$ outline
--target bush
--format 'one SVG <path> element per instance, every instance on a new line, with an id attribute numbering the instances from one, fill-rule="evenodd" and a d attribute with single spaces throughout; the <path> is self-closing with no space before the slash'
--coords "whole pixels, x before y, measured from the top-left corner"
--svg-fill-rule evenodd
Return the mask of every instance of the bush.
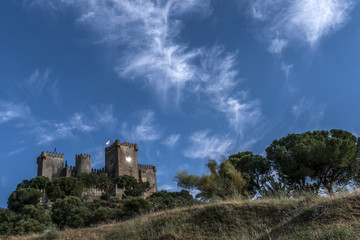
<path id="1" fill-rule="evenodd" d="M 190 191 L 183 190 L 180 192 L 168 192 L 164 190 L 163 191 L 157 192 L 152 194 L 148 199 L 152 204 L 154 208 L 154 212 L 155 211 L 170 209 L 178 207 L 189 206 L 200 203 L 199 202 L 199 201 L 193 198 L 193 196 L 188 192 Z"/>
<path id="2" fill-rule="evenodd" d="M 113 217 L 112 210 L 110 208 L 106 207 L 99 207 L 98 209 L 93 212 L 91 218 L 91 222 L 92 224 L 96 224 L 104 222 L 107 222 L 113 219 Z"/>
<path id="3" fill-rule="evenodd" d="M 50 200 L 55 201 L 56 199 L 63 198 L 70 196 L 81 197 L 82 192 L 84 187 L 82 183 L 76 178 L 72 177 L 62 177 L 54 180 L 50 183 L 46 189 L 46 192 Z"/>
<path id="4" fill-rule="evenodd" d="M 82 182 L 85 188 L 94 188 L 98 186 L 99 184 L 99 175 L 98 175 L 94 173 L 81 173 L 76 176 L 76 178 L 81 182 Z"/>
<path id="5" fill-rule="evenodd" d="M 12 233 L 13 227 L 13 222 L 15 217 L 15 213 L 7 209 L 0 208 L 0 235 L 8 235 Z"/>
<path id="6" fill-rule="evenodd" d="M 128 197 L 123 200 L 123 216 L 126 217 L 131 217 L 142 214 L 150 212 L 151 207 L 150 206 L 149 201 L 145 199 L 137 197 Z"/>
<path id="7" fill-rule="evenodd" d="M 13 234 L 23 234 L 35 232 L 41 232 L 45 230 L 46 229 L 46 225 L 42 224 L 38 221 L 34 219 L 21 219 L 15 223 L 13 231 Z"/>
<path id="8" fill-rule="evenodd" d="M 122 175 L 124 176 L 119 176 L 115 181 L 117 185 L 118 188 L 123 188 L 124 190 L 124 192 L 123 197 L 127 196 L 128 197 L 139 197 L 143 195 L 143 193 L 149 190 L 150 185 L 149 182 L 145 182 L 139 181 L 133 177 L 128 175 Z"/>
<path id="9" fill-rule="evenodd" d="M 39 191 L 35 189 L 30 188 L 26 189 L 25 188 L 21 188 L 16 190 L 15 190 L 10 196 L 8 200 L 8 208 L 11 210 L 16 212 L 21 210 L 25 205 L 34 205 L 38 203 L 39 199 L 42 195 L 43 194 Z"/>
<path id="10" fill-rule="evenodd" d="M 79 198 L 72 196 L 70 196 L 63 199 L 57 199 L 52 208 L 52 216 L 53 222 L 61 228 L 68 226 L 74 228 L 78 228 L 83 227 L 88 225 L 89 214 L 89 210 L 83 202 Z"/>

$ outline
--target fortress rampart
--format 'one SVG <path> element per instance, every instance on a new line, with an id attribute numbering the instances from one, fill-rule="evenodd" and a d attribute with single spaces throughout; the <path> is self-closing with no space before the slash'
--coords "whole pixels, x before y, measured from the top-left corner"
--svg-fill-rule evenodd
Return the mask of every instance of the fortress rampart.
<path id="1" fill-rule="evenodd" d="M 75 166 L 69 166 L 66 160 L 64 164 L 64 153 L 52 152 L 42 152 L 37 159 L 38 169 L 37 176 L 45 176 L 52 180 L 61 177 L 75 177 L 82 173 L 89 173 L 100 174 L 105 173 L 114 178 L 124 175 L 132 176 L 138 180 L 145 182 L 149 182 L 151 189 L 144 195 L 149 195 L 153 192 L 157 192 L 156 171 L 156 167 L 152 165 L 138 164 L 137 156 L 138 148 L 138 144 L 126 142 L 121 143 L 120 139 L 116 139 L 112 144 L 105 148 L 105 167 L 98 169 L 91 168 L 91 156 L 85 153 L 75 155 Z"/>

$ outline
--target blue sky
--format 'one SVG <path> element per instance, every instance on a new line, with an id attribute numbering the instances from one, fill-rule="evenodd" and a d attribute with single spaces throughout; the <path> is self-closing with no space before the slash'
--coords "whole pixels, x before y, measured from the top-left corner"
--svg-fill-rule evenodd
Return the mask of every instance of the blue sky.
<path id="1" fill-rule="evenodd" d="M 360 8 L 355 0 L 181 0 L 146 0 L 6 0 L 0 2 L 0 162 L 0 206 L 5 207 L 9 195 L 22 180 L 35 177 L 37 172 L 36 157 L 42 152 L 56 149 L 65 154 L 65 158 L 73 166 L 76 153 L 91 153 L 93 168 L 104 167 L 104 143 L 118 139 L 139 144 L 138 158 L 140 163 L 157 165 L 158 185 L 160 189 L 176 190 L 175 173 L 180 170 L 201 174 L 206 172 L 204 165 L 209 158 L 217 159 L 246 149 L 264 155 L 264 149 L 275 139 L 291 133 L 322 129 L 340 128 L 358 135 L 360 131 L 358 100 L 360 61 Z"/>

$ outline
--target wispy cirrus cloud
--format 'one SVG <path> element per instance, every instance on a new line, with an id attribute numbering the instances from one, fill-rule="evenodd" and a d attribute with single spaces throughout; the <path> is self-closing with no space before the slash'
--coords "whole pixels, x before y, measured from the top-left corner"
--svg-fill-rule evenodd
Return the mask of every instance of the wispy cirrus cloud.
<path id="1" fill-rule="evenodd" d="M 202 82 L 202 86 L 198 89 L 206 94 L 209 99 L 212 106 L 218 111 L 224 113 L 230 125 L 238 135 L 242 135 L 246 126 L 248 127 L 257 123 L 261 116 L 261 112 L 260 103 L 255 100 L 249 100 L 248 93 L 243 90 L 239 90 L 238 86 L 241 81 L 236 65 L 236 54 L 229 54 L 225 53 L 223 47 L 216 46 L 202 55 L 200 78 Z"/>
<path id="2" fill-rule="evenodd" d="M 227 154 L 231 147 L 234 142 L 228 137 L 210 136 L 210 130 L 204 130 L 198 131 L 193 133 L 190 138 L 191 145 L 184 151 L 184 156 L 191 158 L 197 158 L 199 159 L 220 157 L 218 156 Z"/>
<path id="3" fill-rule="evenodd" d="M 209 106 L 225 115 L 232 129 L 239 135 L 243 134 L 245 127 L 256 123 L 261 115 L 260 103 L 255 100 L 249 100 L 248 93 L 239 88 L 240 79 L 236 59 L 238 53 L 226 53 L 225 49 L 219 46 L 209 47 L 189 48 L 186 43 L 179 41 L 183 22 L 191 14 L 205 16 L 210 13 L 211 0 L 189 0 L 179 1 L 169 0 L 159 1 L 151 0 L 147 1 L 135 0 L 114 0 L 96 1 L 84 0 L 82 1 L 50 1 L 54 4 L 58 5 L 57 9 L 65 8 L 70 6 L 75 8 L 78 13 L 76 23 L 92 29 L 96 36 L 95 42 L 101 44 L 108 44 L 112 47 L 115 58 L 114 69 L 121 77 L 128 79 L 132 78 L 137 81 L 145 81 L 151 89 L 168 100 L 162 102 L 173 102 L 180 104 L 183 94 L 194 96 L 202 94 L 211 101 Z"/>
<path id="4" fill-rule="evenodd" d="M 16 119 L 19 119 L 24 118 L 30 115 L 30 110 L 28 106 L 24 104 L 20 103 L 17 103 L 9 101 L 1 100 L 0 98 L 0 124 L 3 123 Z"/>
<path id="5" fill-rule="evenodd" d="M 295 118 L 295 122 L 299 123 L 296 125 L 302 125 L 308 128 L 318 128 L 325 115 L 326 105 L 315 101 L 314 98 L 308 97 L 303 97 L 297 101 L 292 107 L 291 110 Z"/>
<path id="6" fill-rule="evenodd" d="M 170 147 L 176 146 L 175 145 L 178 141 L 180 137 L 180 134 L 172 134 L 166 139 L 164 139 L 166 140 L 161 143 L 165 145 L 167 146 Z"/>
<path id="7" fill-rule="evenodd" d="M 65 9 L 68 7 L 72 7 L 78 10 L 78 14 L 77 23 L 88 27 L 93 30 L 97 37 L 95 41 L 101 44 L 109 44 L 114 47 L 121 47 L 121 52 L 116 59 L 115 71 L 122 77 L 141 80 L 145 80 L 150 86 L 154 88 L 165 97 L 171 93 L 175 95 L 177 100 L 180 98 L 181 90 L 187 82 L 192 81 L 196 70 L 193 63 L 195 59 L 200 53 L 200 49 L 189 49 L 186 44 L 176 41 L 182 27 L 181 18 L 195 12 L 198 15 L 206 15 L 210 10 L 210 0 L 190 0 L 176 1 L 172 0 L 162 1 L 148 0 L 150 1 L 134 0 L 116 0 L 94 1 L 90 0 L 76 1 L 41 1 L 33 0 L 27 5 L 53 9 Z"/>
<path id="8" fill-rule="evenodd" d="M 256 0 L 251 2 L 250 7 L 250 14 L 261 26 L 263 33 L 264 40 L 269 44 L 269 51 L 276 54 L 280 54 L 284 48 L 288 46 L 290 42 L 299 42 L 308 44 L 312 47 L 316 46 L 321 39 L 344 26 L 350 18 L 350 14 L 355 4 L 355 0 Z"/>
<path id="9" fill-rule="evenodd" d="M 141 119 L 139 123 L 131 126 L 130 127 L 127 123 L 123 124 L 122 131 L 123 135 L 125 135 L 134 140 L 139 141 L 151 141 L 158 140 L 161 136 L 161 131 L 158 125 L 156 124 L 155 119 L 155 114 L 152 110 L 148 110 L 146 111 L 142 111 L 140 115 L 141 115 Z"/>

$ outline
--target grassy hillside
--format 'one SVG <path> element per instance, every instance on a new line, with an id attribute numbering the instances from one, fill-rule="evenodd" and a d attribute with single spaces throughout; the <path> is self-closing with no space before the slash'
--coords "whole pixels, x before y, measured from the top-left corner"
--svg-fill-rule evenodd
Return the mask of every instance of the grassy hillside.
<path id="1" fill-rule="evenodd" d="M 296 200 L 284 200 L 228 201 L 187 208 L 178 209 L 146 215 L 124 222 L 97 226 L 93 228 L 79 229 L 70 229 L 60 232 L 51 232 L 47 234 L 11 238 L 13 239 L 103 239 L 111 240 L 120 239 L 228 239 L 360 239 L 360 194 L 352 194 L 338 197 L 313 199 L 307 198 Z"/>

